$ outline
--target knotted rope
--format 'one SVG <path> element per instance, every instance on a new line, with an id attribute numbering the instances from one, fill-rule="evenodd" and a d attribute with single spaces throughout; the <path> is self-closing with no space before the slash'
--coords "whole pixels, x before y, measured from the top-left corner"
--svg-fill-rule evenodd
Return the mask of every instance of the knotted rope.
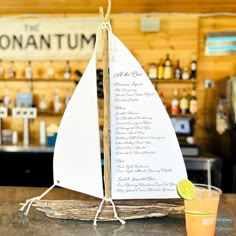
<path id="1" fill-rule="evenodd" d="M 116 218 L 119 222 L 120 221 L 121 224 L 125 224 L 126 222 L 119 217 L 117 213 L 115 205 L 112 199 L 110 198 L 108 198 L 104 197 L 101 202 L 95 216 L 93 225 L 97 225 L 97 219 L 99 215 L 102 210 L 102 206 L 103 206 L 105 201 L 109 201 L 111 203 L 113 210 L 115 220 Z"/>
<path id="2" fill-rule="evenodd" d="M 35 201 L 39 201 L 40 200 L 50 191 L 57 185 L 54 184 L 44 192 L 41 195 L 27 200 L 25 204 L 23 204 L 23 205 L 19 210 L 19 211 L 23 211 L 25 213 L 23 214 L 27 216 L 32 205 Z"/>

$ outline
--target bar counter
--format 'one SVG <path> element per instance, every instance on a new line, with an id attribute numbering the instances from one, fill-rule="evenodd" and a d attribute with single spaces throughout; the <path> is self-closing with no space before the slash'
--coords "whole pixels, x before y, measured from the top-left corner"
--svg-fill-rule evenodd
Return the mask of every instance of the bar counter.
<path id="1" fill-rule="evenodd" d="M 126 221 L 126 225 L 122 225 L 118 222 L 98 222 L 97 227 L 93 226 L 93 222 L 74 220 L 66 220 L 49 218 L 43 213 L 32 207 L 27 218 L 18 212 L 20 207 L 19 203 L 23 203 L 27 199 L 40 195 L 46 190 L 45 188 L 29 187 L 1 187 L 0 189 L 0 235 L 3 236 L 49 236 L 72 236 L 77 235 L 88 236 L 100 236 L 104 235 L 109 236 L 115 235 L 130 236 L 134 235 L 137 236 L 149 236 L 153 235 L 168 236 L 182 236 L 186 235 L 184 215 L 173 215 L 165 217 L 134 220 Z M 223 194 L 220 201 L 218 217 L 217 219 L 216 236 L 227 236 L 236 235 L 236 209 L 235 205 L 236 201 L 236 194 Z M 76 192 L 60 188 L 55 188 L 45 196 L 44 199 L 85 199 L 93 200 L 93 198 Z"/>

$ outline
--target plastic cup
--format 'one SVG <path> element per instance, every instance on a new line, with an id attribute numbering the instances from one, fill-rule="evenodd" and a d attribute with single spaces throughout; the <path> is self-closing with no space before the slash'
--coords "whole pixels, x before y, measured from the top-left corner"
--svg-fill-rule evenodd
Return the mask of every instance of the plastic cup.
<path id="1" fill-rule="evenodd" d="M 215 232 L 217 214 L 220 195 L 223 193 L 219 188 L 213 186 L 202 184 L 194 184 L 196 191 L 196 195 L 193 199 L 184 201 L 185 205 L 185 216 L 187 236 L 214 236 Z"/>

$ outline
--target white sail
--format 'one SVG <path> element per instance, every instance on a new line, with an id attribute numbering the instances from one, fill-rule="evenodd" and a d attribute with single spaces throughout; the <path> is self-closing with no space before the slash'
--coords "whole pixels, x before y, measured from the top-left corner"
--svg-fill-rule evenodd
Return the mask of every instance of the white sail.
<path id="1" fill-rule="evenodd" d="M 179 180 L 187 177 L 185 165 L 176 135 L 166 110 L 148 77 L 142 68 L 136 60 L 123 44 L 110 32 L 110 93 L 111 115 L 111 151 L 112 199 L 137 199 L 160 198 L 177 198 L 176 185 Z"/>
<path id="2" fill-rule="evenodd" d="M 61 121 L 54 152 L 53 170 L 54 176 L 54 184 L 66 188 L 77 191 L 97 197 L 103 198 L 103 189 L 101 165 L 100 143 L 99 136 L 99 129 L 97 96 L 96 79 L 96 58 L 94 53 L 91 59 L 67 106 Z"/>

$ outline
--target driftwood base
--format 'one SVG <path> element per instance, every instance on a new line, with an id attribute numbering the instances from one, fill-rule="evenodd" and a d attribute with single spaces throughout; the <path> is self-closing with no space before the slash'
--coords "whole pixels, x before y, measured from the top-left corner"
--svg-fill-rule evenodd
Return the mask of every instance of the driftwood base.
<path id="1" fill-rule="evenodd" d="M 184 209 L 183 202 L 176 200 L 161 201 L 159 200 L 128 200 L 122 201 L 114 201 L 116 209 L 118 216 L 124 220 L 145 218 L 156 217 L 160 217 L 167 216 L 171 214 L 184 214 Z M 92 201 L 92 202 L 77 200 L 41 200 L 34 203 L 34 205 L 39 211 L 43 211 L 48 217 L 64 219 L 86 220 L 91 221 L 92 219 L 93 221 L 100 204 L 100 201 Z M 118 220 L 114 218 L 114 214 L 112 206 L 109 202 L 105 202 L 99 215 L 97 219 L 99 221 L 111 221 Z"/>

